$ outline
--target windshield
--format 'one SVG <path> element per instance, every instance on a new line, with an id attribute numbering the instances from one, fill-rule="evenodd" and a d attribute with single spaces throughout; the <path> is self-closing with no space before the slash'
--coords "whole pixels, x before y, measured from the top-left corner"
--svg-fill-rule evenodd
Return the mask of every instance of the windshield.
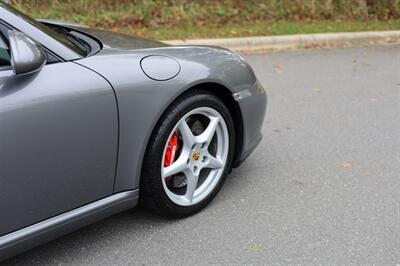
<path id="1" fill-rule="evenodd" d="M 67 31 L 63 32 L 64 31 L 56 31 L 49 27 L 37 21 L 26 15 L 9 5 L 2 5 L 2 6 L 14 14 L 20 17 L 26 21 L 33 25 L 40 30 L 53 38 L 81 56 L 85 56 L 89 54 L 90 51 L 87 51 L 87 46 L 82 45 L 82 41 L 75 37 L 70 35 Z"/>

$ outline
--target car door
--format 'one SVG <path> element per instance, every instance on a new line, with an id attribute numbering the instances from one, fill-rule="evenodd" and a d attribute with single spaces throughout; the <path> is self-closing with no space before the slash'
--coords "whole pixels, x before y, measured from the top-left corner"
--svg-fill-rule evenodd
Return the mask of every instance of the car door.
<path id="1" fill-rule="evenodd" d="M 14 74 L 10 64 L 10 57 L 6 41 L 2 35 L 0 41 L 0 236 L 33 224 L 113 194 L 118 142 L 118 120 L 116 102 L 112 89 L 106 80 L 95 73 L 73 62 L 64 62 L 45 65 L 38 73 L 19 76 Z"/>

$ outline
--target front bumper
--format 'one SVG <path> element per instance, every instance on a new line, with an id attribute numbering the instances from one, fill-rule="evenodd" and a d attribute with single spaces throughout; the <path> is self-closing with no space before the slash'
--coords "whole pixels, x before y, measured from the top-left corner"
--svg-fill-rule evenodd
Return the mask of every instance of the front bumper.
<path id="1" fill-rule="evenodd" d="M 257 81 L 250 89 L 246 89 L 246 92 L 242 92 L 236 93 L 236 99 L 238 103 L 242 114 L 243 124 L 243 141 L 242 150 L 240 155 L 235 162 L 233 167 L 238 167 L 254 150 L 260 142 L 262 138 L 262 127 L 265 115 L 267 103 L 267 96 L 265 91 L 261 84 Z"/>

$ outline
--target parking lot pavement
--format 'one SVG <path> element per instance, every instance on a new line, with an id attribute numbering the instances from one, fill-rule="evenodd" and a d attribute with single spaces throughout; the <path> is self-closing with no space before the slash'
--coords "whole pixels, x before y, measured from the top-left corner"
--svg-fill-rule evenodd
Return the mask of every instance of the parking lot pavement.
<path id="1" fill-rule="evenodd" d="M 326 264 L 400 264 L 400 46 L 383 46 L 379 47 L 289 52 L 246 56 L 268 92 L 269 104 L 263 128 L 264 139 L 255 152 L 239 169 L 235 169 L 213 203 L 198 215 L 182 220 L 168 220 L 150 214 L 138 208 L 112 217 L 9 260 L 7 264 L 161 264 L 253 263 L 282 264 L 292 263 L 313 264 L 319 263 Z"/>

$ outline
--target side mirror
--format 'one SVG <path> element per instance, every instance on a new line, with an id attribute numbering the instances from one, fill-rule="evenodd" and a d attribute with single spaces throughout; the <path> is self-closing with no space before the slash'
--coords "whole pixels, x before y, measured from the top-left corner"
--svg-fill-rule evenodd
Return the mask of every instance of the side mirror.
<path id="1" fill-rule="evenodd" d="M 33 73 L 38 71 L 44 66 L 47 61 L 47 56 L 45 52 L 41 46 L 30 38 L 24 34 L 18 31 L 13 30 L 8 32 L 10 46 L 11 56 L 11 62 L 15 75 L 21 75 Z"/>

